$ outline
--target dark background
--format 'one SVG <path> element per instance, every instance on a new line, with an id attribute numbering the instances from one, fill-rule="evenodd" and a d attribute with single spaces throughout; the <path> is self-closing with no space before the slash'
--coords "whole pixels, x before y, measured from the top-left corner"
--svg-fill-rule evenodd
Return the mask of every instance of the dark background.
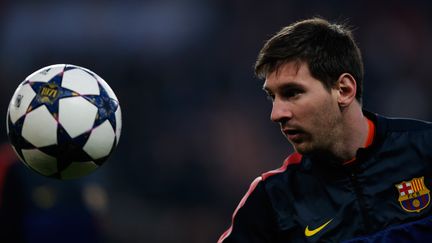
<path id="1" fill-rule="evenodd" d="M 354 34 L 363 54 L 365 65 L 364 108 L 390 116 L 405 116 L 432 121 L 431 97 L 432 4 L 427 1 L 286 1 L 204 0 L 103 1 L 0 1 L 0 114 L 6 115 L 8 103 L 15 89 L 24 78 L 39 68 L 58 63 L 69 63 L 89 68 L 107 81 L 118 96 L 123 114 L 123 131 L 118 148 L 104 166 L 90 176 L 74 181 L 56 181 L 36 175 L 23 166 L 21 175 L 29 186 L 28 199 L 45 210 L 58 206 L 65 212 L 83 206 L 95 219 L 96 228 L 102 242 L 177 242 L 200 243 L 214 242 L 229 225 L 232 213 L 252 180 L 263 172 L 279 167 L 284 159 L 292 150 L 289 144 L 281 135 L 277 126 L 269 121 L 271 106 L 261 89 L 262 82 L 253 76 L 253 65 L 257 54 L 265 40 L 282 27 L 300 19 L 317 16 L 354 25 Z M 0 129 L 3 140 L 6 141 L 5 124 Z M 56 226 L 74 228 L 60 220 Z M 40 217 L 50 217 L 43 211 Z"/>

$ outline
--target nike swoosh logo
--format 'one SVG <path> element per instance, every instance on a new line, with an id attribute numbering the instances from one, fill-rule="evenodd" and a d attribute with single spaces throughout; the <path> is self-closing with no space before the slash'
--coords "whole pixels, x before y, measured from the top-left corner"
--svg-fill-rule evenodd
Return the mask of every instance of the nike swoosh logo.
<path id="1" fill-rule="evenodd" d="M 317 228 L 313 230 L 309 230 L 309 229 L 308 225 L 305 230 L 305 232 L 304 232 L 307 237 L 310 237 L 316 234 L 326 227 L 333 219 L 331 219 L 325 223 Z"/>

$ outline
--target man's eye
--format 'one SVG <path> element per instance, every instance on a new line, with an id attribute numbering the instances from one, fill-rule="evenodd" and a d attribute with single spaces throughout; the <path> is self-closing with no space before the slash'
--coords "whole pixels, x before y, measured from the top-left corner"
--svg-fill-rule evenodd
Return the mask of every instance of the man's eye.
<path id="1" fill-rule="evenodd" d="M 284 97 L 288 98 L 292 98 L 296 97 L 302 93 L 302 91 L 300 90 L 295 89 L 292 89 L 285 91 L 283 94 Z"/>
<path id="2" fill-rule="evenodd" d="M 275 96 L 271 94 L 267 94 L 266 96 L 267 100 L 271 101 L 272 103 L 274 101 L 275 97 Z"/>

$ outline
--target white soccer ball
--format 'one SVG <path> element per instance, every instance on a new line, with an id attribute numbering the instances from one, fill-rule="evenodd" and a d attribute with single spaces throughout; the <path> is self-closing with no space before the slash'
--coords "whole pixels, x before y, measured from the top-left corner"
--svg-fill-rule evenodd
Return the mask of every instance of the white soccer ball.
<path id="1" fill-rule="evenodd" d="M 120 106 L 116 96 L 110 87 L 103 79 L 93 72 L 85 68 L 68 64 L 58 64 L 45 67 L 28 76 L 17 88 L 10 102 L 7 114 L 7 131 L 10 142 L 18 156 L 25 165 L 44 176 L 60 179 L 69 179 L 76 178 L 86 175 L 100 167 L 111 154 L 119 141 L 122 123 Z"/>

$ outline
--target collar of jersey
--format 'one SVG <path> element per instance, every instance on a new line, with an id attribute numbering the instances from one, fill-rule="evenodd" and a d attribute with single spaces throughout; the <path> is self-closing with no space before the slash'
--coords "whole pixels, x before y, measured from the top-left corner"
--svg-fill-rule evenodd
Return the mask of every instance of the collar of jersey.
<path id="1" fill-rule="evenodd" d="M 368 125 L 368 134 L 366 138 L 366 139 L 362 148 L 367 148 L 372 145 L 374 138 L 375 134 L 375 130 L 376 130 L 374 122 L 372 122 L 369 118 L 365 117 L 366 120 Z M 351 159 L 343 162 L 343 165 L 347 165 L 355 161 L 356 161 L 356 157 L 355 157 Z"/>

